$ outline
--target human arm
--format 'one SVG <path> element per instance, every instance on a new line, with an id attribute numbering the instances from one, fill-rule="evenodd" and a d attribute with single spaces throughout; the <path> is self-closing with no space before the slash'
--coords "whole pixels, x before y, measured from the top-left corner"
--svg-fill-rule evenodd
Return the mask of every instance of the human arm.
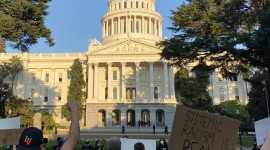
<path id="1" fill-rule="evenodd" d="M 261 148 L 260 150 L 270 150 L 270 130 L 269 128 L 268 134 L 265 141 L 264 142 L 264 143 Z"/>
<path id="2" fill-rule="evenodd" d="M 66 105 L 68 109 L 71 113 L 71 122 L 69 134 L 69 138 L 62 147 L 61 150 L 75 150 L 80 138 L 80 129 L 78 117 L 77 111 L 78 113 L 78 107 L 76 102 L 74 101 L 69 101 Z"/>

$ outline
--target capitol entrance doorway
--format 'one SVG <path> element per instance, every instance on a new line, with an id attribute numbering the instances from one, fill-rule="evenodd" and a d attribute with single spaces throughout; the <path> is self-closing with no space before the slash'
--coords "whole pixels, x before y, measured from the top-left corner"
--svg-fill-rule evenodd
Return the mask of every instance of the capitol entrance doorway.
<path id="1" fill-rule="evenodd" d="M 127 125 L 128 127 L 132 127 L 135 126 L 135 111 L 131 109 L 129 110 L 127 110 Z"/>

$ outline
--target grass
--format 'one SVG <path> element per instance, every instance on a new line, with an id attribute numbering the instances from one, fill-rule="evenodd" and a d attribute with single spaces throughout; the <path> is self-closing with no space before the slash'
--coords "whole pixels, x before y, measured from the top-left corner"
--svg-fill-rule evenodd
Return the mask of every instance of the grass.
<path id="1" fill-rule="evenodd" d="M 247 148 L 252 148 L 253 146 L 253 141 L 252 143 L 253 139 L 257 138 L 253 136 L 246 136 L 241 138 L 242 140 L 242 147 Z M 239 141 L 239 135 L 237 138 L 237 145 L 239 148 L 240 145 L 240 141 L 239 143 L 240 139 Z"/>

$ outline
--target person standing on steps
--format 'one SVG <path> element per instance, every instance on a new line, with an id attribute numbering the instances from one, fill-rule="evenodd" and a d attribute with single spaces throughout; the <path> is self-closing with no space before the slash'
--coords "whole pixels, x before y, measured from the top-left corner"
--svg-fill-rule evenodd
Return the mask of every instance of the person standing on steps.
<path id="1" fill-rule="evenodd" d="M 153 133 L 155 136 L 155 131 L 156 127 L 154 123 L 153 125 Z"/>

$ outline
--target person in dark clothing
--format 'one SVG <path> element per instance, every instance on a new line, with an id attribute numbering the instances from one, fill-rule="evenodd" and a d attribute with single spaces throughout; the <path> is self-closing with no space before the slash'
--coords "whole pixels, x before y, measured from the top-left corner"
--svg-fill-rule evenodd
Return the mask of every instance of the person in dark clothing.
<path id="1" fill-rule="evenodd" d="M 155 128 L 156 130 L 155 124 L 153 124 L 153 133 L 155 136 Z"/>
<path id="2" fill-rule="evenodd" d="M 141 121 L 139 119 L 138 124 L 139 128 L 141 125 Z"/>
<path id="3" fill-rule="evenodd" d="M 82 146 L 82 150 L 94 150 L 93 146 L 89 144 L 89 139 L 88 138 L 84 140 L 85 144 L 85 145 Z"/>
<path id="4" fill-rule="evenodd" d="M 168 128 L 166 124 L 165 128 L 164 133 L 165 131 L 165 135 L 168 135 Z"/>
<path id="5" fill-rule="evenodd" d="M 252 150 L 260 150 L 260 146 L 257 146 L 257 143 L 255 138 L 253 141 L 253 146 Z"/>
<path id="6" fill-rule="evenodd" d="M 155 149 L 158 150 L 168 150 L 168 146 L 165 139 L 164 138 L 160 138 L 159 144 L 157 148 Z"/>
<path id="7" fill-rule="evenodd" d="M 122 134 L 125 134 L 125 126 L 123 124 L 122 129 Z"/>
<path id="8" fill-rule="evenodd" d="M 53 150 L 57 150 L 58 147 L 60 149 L 61 148 L 63 143 L 63 139 L 60 137 L 58 137 L 57 140 L 57 146 L 56 144 L 53 148 Z"/>
<path id="9" fill-rule="evenodd" d="M 104 146 L 99 139 L 98 141 L 97 139 L 95 146 L 95 150 L 104 150 Z"/>

